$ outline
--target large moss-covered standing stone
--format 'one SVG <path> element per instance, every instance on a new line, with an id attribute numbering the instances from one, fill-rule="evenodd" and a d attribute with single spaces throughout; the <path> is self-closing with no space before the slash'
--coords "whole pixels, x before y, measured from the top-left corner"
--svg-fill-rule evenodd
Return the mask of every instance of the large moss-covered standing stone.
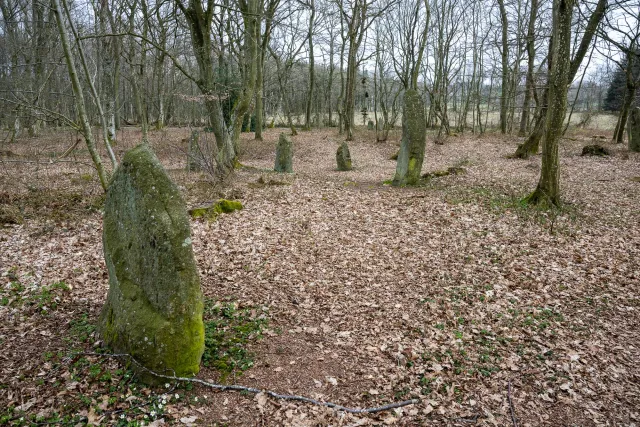
<path id="1" fill-rule="evenodd" d="M 156 157 L 147 146 L 141 145 L 126 153 L 109 186 L 105 203 L 103 235 L 103 249 L 109 276 L 109 292 L 99 320 L 98 331 L 106 345 L 116 352 L 129 353 L 145 367 L 158 373 L 169 375 L 190 376 L 197 373 L 204 348 L 203 301 L 198 273 L 193 253 L 187 211 L 176 185 L 172 182 Z M 141 372 L 144 381 L 155 382 L 153 376 Z"/>
<path id="2" fill-rule="evenodd" d="M 629 116 L 627 127 L 628 135 L 628 147 L 630 151 L 636 152 L 640 152 L 640 107 L 636 107 L 631 109 Z"/>
<path id="3" fill-rule="evenodd" d="M 292 143 L 290 139 L 282 132 L 279 137 L 279 141 L 276 150 L 276 156 L 274 170 L 278 172 L 283 172 L 292 173 L 293 171 L 292 165 L 293 149 Z"/>
<path id="4" fill-rule="evenodd" d="M 419 182 L 423 162 L 426 140 L 426 120 L 424 110 L 424 104 L 422 98 L 418 92 L 414 89 L 410 89 L 405 92 L 404 98 L 403 121 L 403 130 L 401 146 L 398 156 L 396 173 L 392 183 L 394 186 L 409 185 L 413 185 Z"/>
<path id="5" fill-rule="evenodd" d="M 337 168 L 340 171 L 348 171 L 352 170 L 352 163 L 349 149 L 347 143 L 343 142 L 338 149 L 336 154 Z"/>

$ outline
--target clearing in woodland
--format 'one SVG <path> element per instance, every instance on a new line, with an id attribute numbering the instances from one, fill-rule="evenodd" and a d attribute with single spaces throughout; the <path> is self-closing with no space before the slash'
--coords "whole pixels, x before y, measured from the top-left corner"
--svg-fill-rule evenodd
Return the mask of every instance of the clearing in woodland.
<path id="1" fill-rule="evenodd" d="M 76 138 L 66 131 L 4 145 L 0 162 L 0 203 L 8 223 L 0 231 L 0 424 L 27 425 L 34 423 L 134 425 L 163 422 L 186 425 L 404 425 L 587 426 L 640 424 L 639 262 L 640 258 L 640 155 L 613 144 L 607 157 L 580 157 L 592 135 L 584 131 L 561 143 L 562 209 L 543 211 L 521 205 L 520 200 L 534 189 L 540 173 L 540 155 L 526 160 L 507 159 L 520 140 L 495 135 L 450 137 L 442 146 L 428 140 L 423 171 L 432 177 L 416 188 L 389 187 L 397 162 L 388 159 L 398 150 L 397 140 L 376 144 L 373 132 L 358 131 L 349 146 L 354 170 L 337 172 L 334 155 L 342 139 L 334 129 L 303 132 L 294 137 L 293 175 L 272 173 L 279 129 L 267 130 L 261 143 L 245 134 L 241 141 L 241 167 L 225 186 L 212 187 L 205 173 L 184 171 L 187 130 L 175 128 L 150 134 L 151 146 L 180 188 L 190 208 L 223 199 L 240 200 L 245 208 L 212 220 L 192 219 L 192 238 L 205 298 L 206 350 L 199 378 L 301 395 L 350 407 L 370 407 L 416 398 L 419 403 L 372 415 L 345 414 L 323 407 L 235 392 L 216 392 L 199 384 L 171 383 L 155 388 L 144 387 L 120 361 L 99 355 L 95 326 L 109 287 L 101 244 L 103 196 L 87 152 L 79 148 L 63 159 L 58 158 Z M 140 131 L 130 128 L 118 133 L 118 156 L 140 140 Z M 455 166 L 455 174 L 435 173 Z"/>

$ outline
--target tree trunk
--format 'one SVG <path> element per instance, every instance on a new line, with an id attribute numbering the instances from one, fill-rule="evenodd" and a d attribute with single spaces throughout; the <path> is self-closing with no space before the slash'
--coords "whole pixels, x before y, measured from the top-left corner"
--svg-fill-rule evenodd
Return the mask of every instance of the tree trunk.
<path id="1" fill-rule="evenodd" d="M 115 74 L 113 49 L 113 45 L 115 41 L 113 37 L 104 37 L 100 39 L 101 47 L 101 69 L 102 73 L 101 86 L 101 99 L 107 123 L 107 135 L 109 143 L 112 145 L 116 138 L 115 109 Z M 111 14 L 109 7 L 108 0 L 101 0 L 99 6 L 99 21 L 101 33 L 106 34 L 113 32 L 109 26 L 109 17 Z"/>
<path id="2" fill-rule="evenodd" d="M 535 22 L 537 18 L 538 4 L 538 0 L 531 0 L 531 8 L 528 25 L 526 47 L 528 59 L 527 71 L 525 85 L 525 91 L 519 130 L 519 136 L 525 136 L 529 120 L 529 111 L 532 93 L 535 89 L 534 84 L 534 76 L 533 76 L 535 56 Z"/>
<path id="3" fill-rule="evenodd" d="M 315 17 L 315 7 L 314 0 L 310 0 L 310 4 L 311 12 L 309 20 L 308 37 L 309 61 L 309 83 L 305 115 L 305 129 L 310 131 L 311 125 L 311 111 L 315 81 L 315 67 L 314 63 L 313 40 L 313 29 Z"/>
<path id="4" fill-rule="evenodd" d="M 502 75 L 501 90 L 500 123 L 501 133 L 505 134 L 507 130 L 508 92 L 507 88 L 508 88 L 509 67 L 508 62 L 508 22 L 504 0 L 498 0 L 500 12 L 502 28 L 501 58 L 502 62 Z"/>
<path id="5" fill-rule="evenodd" d="M 250 0 L 240 3 L 240 10 L 243 20 L 243 39 L 241 60 L 239 65 L 242 70 L 241 74 L 243 79 L 240 93 L 231 111 L 228 124 L 224 119 L 222 108 L 216 88 L 216 80 L 213 67 L 211 41 L 211 27 L 215 6 L 213 2 L 208 2 L 205 10 L 200 0 L 190 0 L 187 8 L 180 2 L 176 3 L 185 16 L 189 24 L 194 54 L 198 66 L 199 78 L 195 80 L 201 92 L 204 96 L 218 150 L 216 154 L 216 161 L 220 169 L 221 174 L 225 174 L 234 168 L 237 162 L 237 146 L 244 116 L 250 109 L 255 94 L 257 67 L 258 40 L 260 31 L 259 19 L 260 11 L 258 0 Z M 226 60 L 223 56 L 219 56 L 224 66 Z"/>
<path id="6" fill-rule="evenodd" d="M 573 59 L 570 61 L 568 79 L 569 83 L 573 80 L 590 46 L 597 29 L 607 9 L 608 4 L 608 0 L 599 0 L 585 28 L 583 37 Z M 538 115 L 535 122 L 534 130 L 525 143 L 520 145 L 512 157 L 526 159 L 531 154 L 537 153 L 540 141 L 544 134 L 544 130 L 547 118 L 547 112 L 548 86 L 543 93 Z M 550 40 L 549 59 L 549 68 L 551 68 L 551 53 L 553 50 L 553 34 Z"/>
<path id="7" fill-rule="evenodd" d="M 273 17 L 280 0 L 271 0 L 268 4 L 267 8 L 264 14 L 265 30 L 261 37 L 261 41 L 257 48 L 256 90 L 255 109 L 255 140 L 263 140 L 262 133 L 264 126 L 265 115 L 264 106 L 264 62 L 270 39 L 273 22 Z M 258 28 L 262 27 L 259 20 Z"/>
<path id="8" fill-rule="evenodd" d="M 551 73 L 549 77 L 549 97 L 544 144 L 543 149 L 541 174 L 537 188 L 527 199 L 529 203 L 548 207 L 560 205 L 559 165 L 558 144 L 561 136 L 567 108 L 567 89 L 570 81 L 571 65 L 570 57 L 571 51 L 571 22 L 573 9 L 576 0 L 554 0 L 553 9 L 553 27 L 552 36 L 553 40 L 552 63 Z"/>
<path id="9" fill-rule="evenodd" d="M 640 152 L 640 107 L 636 107 L 631 110 L 629 118 L 628 129 L 628 147 L 629 151 L 636 152 Z"/>
<path id="10" fill-rule="evenodd" d="M 90 122 L 87 114 L 81 85 L 76 70 L 74 60 L 61 11 L 60 0 L 52 0 L 53 10 L 61 39 L 61 43 L 67 65 L 69 75 L 75 97 L 76 108 L 81 122 L 82 132 L 89 152 L 97 171 L 102 188 L 106 191 L 108 186 L 108 179 L 94 140 Z"/>
<path id="11" fill-rule="evenodd" d="M 350 42 L 347 63 L 347 70 L 345 90 L 343 113 L 344 125 L 346 133 L 346 140 L 349 141 L 353 140 L 353 136 L 355 100 L 355 94 L 357 71 L 356 57 L 357 53 L 357 48 L 354 35 Z"/>

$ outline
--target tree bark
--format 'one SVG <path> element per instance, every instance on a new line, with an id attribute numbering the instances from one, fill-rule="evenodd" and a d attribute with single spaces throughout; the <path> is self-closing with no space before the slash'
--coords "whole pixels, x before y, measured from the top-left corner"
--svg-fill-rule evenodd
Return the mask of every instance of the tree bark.
<path id="1" fill-rule="evenodd" d="M 102 188 L 106 191 L 108 187 L 108 179 L 94 140 L 90 122 L 87 113 L 83 94 L 79 79 L 76 70 L 74 60 L 62 15 L 62 8 L 60 4 L 60 0 L 52 0 L 53 10 L 61 39 L 61 43 L 63 50 L 72 87 L 75 97 L 75 102 L 78 114 L 80 118 L 82 132 L 89 152 L 97 172 Z"/>
<path id="2" fill-rule="evenodd" d="M 234 168 L 237 162 L 237 145 L 242 127 L 244 115 L 249 111 L 255 94 L 257 67 L 258 39 L 260 30 L 259 21 L 259 0 L 244 0 L 239 2 L 239 8 L 243 18 L 243 40 L 240 64 L 242 79 L 241 91 L 232 108 L 228 122 L 225 120 L 220 100 L 220 94 L 216 92 L 216 82 L 212 59 L 211 32 L 211 25 L 214 11 L 216 7 L 213 0 L 207 0 L 206 10 L 200 0 L 190 0 L 188 6 L 184 6 L 180 0 L 176 0 L 178 6 L 185 16 L 189 25 L 194 53 L 198 66 L 199 78 L 195 81 L 204 97 L 217 147 L 216 160 L 222 174 L 226 174 Z M 221 61 L 225 64 L 225 58 L 221 56 Z"/>
<path id="3" fill-rule="evenodd" d="M 505 134 L 507 130 L 508 92 L 509 79 L 508 48 L 508 22 L 504 0 L 498 0 L 500 12 L 502 28 L 501 59 L 502 71 L 501 94 L 500 103 L 501 101 L 500 112 L 500 123 L 501 133 Z"/>
<path id="4" fill-rule="evenodd" d="M 568 79 L 569 83 L 573 80 L 590 46 L 597 29 L 608 7 L 608 0 L 599 0 L 594 11 L 589 19 L 579 46 L 573 58 L 570 62 L 569 68 Z M 547 118 L 547 112 L 548 86 L 543 93 L 539 113 L 535 121 L 534 130 L 524 143 L 520 145 L 512 157 L 526 159 L 531 154 L 537 153 L 540 142 L 544 134 L 544 130 Z M 552 52 L 551 46 L 549 51 Z M 552 40 L 549 44 L 552 45 Z"/>
<path id="5" fill-rule="evenodd" d="M 308 37 L 309 61 L 309 84 L 307 96 L 307 100 L 305 114 L 305 129 L 310 131 L 311 125 L 311 111 L 315 82 L 315 71 L 313 45 L 313 29 L 315 18 L 315 13 L 316 13 L 314 0 L 309 0 L 309 4 L 311 11 L 309 20 Z"/>
<path id="6" fill-rule="evenodd" d="M 553 40 L 552 63 L 551 73 L 549 77 L 548 106 L 546 122 L 545 138 L 543 148 L 541 175 L 537 187 L 533 193 L 527 197 L 527 201 L 532 204 L 550 207 L 560 205 L 560 198 L 558 144 L 562 131 L 567 108 L 567 89 L 570 81 L 571 65 L 570 57 L 571 49 L 571 27 L 572 13 L 576 0 L 554 0 L 553 7 L 553 27 L 552 36 Z"/>
<path id="7" fill-rule="evenodd" d="M 527 71 L 525 85 L 525 91 L 519 130 L 519 136 L 525 136 L 529 121 L 529 111 L 532 93 L 535 89 L 534 84 L 534 76 L 533 76 L 535 56 L 535 22 L 537 18 L 538 6 L 538 0 L 531 0 L 531 7 L 528 25 L 526 45 L 528 60 Z"/>

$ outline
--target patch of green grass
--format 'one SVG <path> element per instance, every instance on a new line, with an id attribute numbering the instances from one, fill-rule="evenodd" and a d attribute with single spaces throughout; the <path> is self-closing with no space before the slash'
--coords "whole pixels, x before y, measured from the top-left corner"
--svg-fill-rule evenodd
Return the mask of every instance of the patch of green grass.
<path id="1" fill-rule="evenodd" d="M 79 319 L 73 320 L 70 324 L 70 336 L 75 339 L 81 342 L 87 342 L 95 330 L 96 326 L 88 320 L 87 314 L 83 314 Z"/>
<path id="2" fill-rule="evenodd" d="M 24 285 L 17 281 L 10 283 L 8 287 L 0 290 L 0 304 L 4 306 L 10 305 L 14 307 L 22 307 L 24 306 L 37 308 L 42 314 L 46 314 L 48 311 L 57 309 L 61 297 L 63 293 L 69 291 L 70 287 L 63 281 L 48 285 L 43 286 L 34 291 L 26 289 Z"/>
<path id="3" fill-rule="evenodd" d="M 261 310 L 253 308 L 245 308 L 239 309 L 236 303 L 214 303 L 208 299 L 205 304 L 204 322 L 205 326 L 205 349 L 202 359 L 204 365 L 214 367 L 221 373 L 224 381 L 231 373 L 241 374 L 254 365 L 253 355 L 248 349 L 248 344 L 262 338 L 262 332 L 267 323 L 267 317 Z"/>
<path id="4" fill-rule="evenodd" d="M 514 213 L 521 219 L 531 221 L 547 227 L 552 232 L 567 232 L 567 223 L 576 223 L 581 216 L 576 205 L 564 204 L 559 207 L 545 208 L 528 204 L 526 198 L 526 194 L 518 194 L 508 193 L 503 190 L 482 186 L 473 186 L 454 189 L 446 189 L 444 195 L 445 201 L 451 204 L 476 204 L 483 207 L 496 214 Z"/>

